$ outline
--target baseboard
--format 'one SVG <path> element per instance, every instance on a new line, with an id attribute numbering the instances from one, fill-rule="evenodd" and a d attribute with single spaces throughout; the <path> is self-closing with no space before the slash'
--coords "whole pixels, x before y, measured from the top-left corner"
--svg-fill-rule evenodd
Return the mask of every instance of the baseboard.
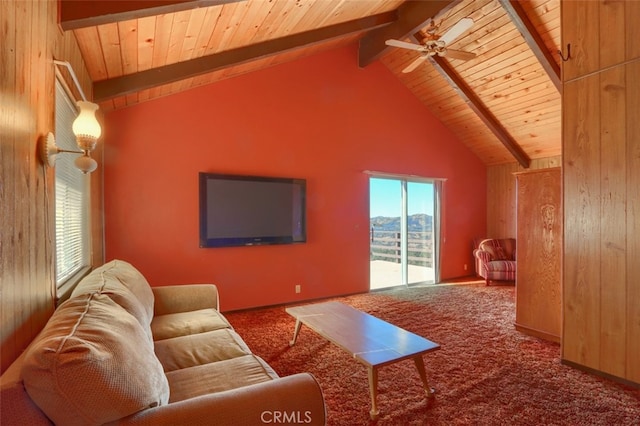
<path id="1" fill-rule="evenodd" d="M 553 334 L 532 328 L 515 323 L 515 329 L 525 334 L 531 335 L 531 336 L 554 342 L 559 344 L 561 341 L 560 336 L 553 335 Z"/>
<path id="2" fill-rule="evenodd" d="M 598 376 L 611 380 L 615 382 L 635 388 L 640 389 L 640 383 L 637 383 L 630 380 L 626 379 L 607 373 L 564 359 L 561 359 L 561 363 L 563 364 L 582 371 Z"/>

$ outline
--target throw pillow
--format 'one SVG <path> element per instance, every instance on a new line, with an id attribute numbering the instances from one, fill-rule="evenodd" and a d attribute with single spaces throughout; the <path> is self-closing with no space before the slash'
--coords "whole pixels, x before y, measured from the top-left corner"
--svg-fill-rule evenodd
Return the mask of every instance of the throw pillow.
<path id="1" fill-rule="evenodd" d="M 150 407 L 169 403 L 169 385 L 162 366 L 154 353 L 153 346 L 139 322 L 106 294 L 92 293 L 69 299 L 59 307 L 27 352 L 22 372 L 25 388 L 30 397 L 54 423 L 67 425 L 86 424 L 102 424 L 114 421 Z"/>
<path id="2" fill-rule="evenodd" d="M 108 295 L 138 319 L 143 326 L 148 329 L 154 315 L 154 298 L 153 293 L 146 279 L 137 269 L 127 262 L 119 260 L 112 260 L 93 271 L 79 283 L 72 293 L 72 297 L 95 292 L 99 292 Z"/>

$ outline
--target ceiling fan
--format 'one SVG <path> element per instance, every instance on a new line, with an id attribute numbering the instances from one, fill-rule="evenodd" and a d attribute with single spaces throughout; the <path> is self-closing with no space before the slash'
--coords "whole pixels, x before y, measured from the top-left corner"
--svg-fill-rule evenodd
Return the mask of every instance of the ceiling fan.
<path id="1" fill-rule="evenodd" d="M 406 73 L 410 72 L 417 68 L 424 60 L 435 55 L 467 61 L 476 57 L 474 53 L 448 49 L 447 46 L 473 26 L 474 22 L 472 18 L 462 18 L 441 36 L 435 35 L 440 25 L 434 25 L 433 20 L 431 25 L 426 31 L 425 38 L 421 44 L 415 44 L 393 39 L 387 40 L 385 45 L 413 50 L 421 52 L 421 56 L 414 61 L 401 72 Z"/>

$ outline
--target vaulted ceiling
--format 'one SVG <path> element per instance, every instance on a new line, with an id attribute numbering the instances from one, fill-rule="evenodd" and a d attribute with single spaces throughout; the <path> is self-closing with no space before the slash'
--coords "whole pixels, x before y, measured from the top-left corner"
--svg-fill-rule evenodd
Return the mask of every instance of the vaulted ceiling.
<path id="1" fill-rule="evenodd" d="M 560 155 L 561 114 L 559 66 L 560 58 L 560 0 L 437 0 L 421 1 L 380 0 L 187 0 L 95 1 L 61 0 L 60 15 L 62 28 L 74 32 L 94 86 L 94 100 L 106 111 L 124 107 L 346 45 L 358 43 L 358 63 L 362 68 L 379 59 L 436 116 L 488 166 L 516 161 L 526 168 L 531 159 Z M 474 53 L 475 57 L 465 61 L 437 55 L 424 59 L 412 72 L 402 72 L 422 54 L 417 51 L 387 46 L 385 40 L 394 39 L 412 43 L 423 43 L 433 25 L 437 25 L 435 37 L 442 35 L 463 18 L 473 18 L 473 26 L 446 46 L 451 49 Z"/>

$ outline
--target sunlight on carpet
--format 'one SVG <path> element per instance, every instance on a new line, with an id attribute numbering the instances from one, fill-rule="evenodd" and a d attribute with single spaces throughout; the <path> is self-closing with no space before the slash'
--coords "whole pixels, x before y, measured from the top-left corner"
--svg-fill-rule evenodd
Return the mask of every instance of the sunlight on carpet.
<path id="1" fill-rule="evenodd" d="M 303 372 L 311 372 L 321 385 L 326 401 L 329 425 L 501 425 L 640 425 L 640 391 L 560 364 L 560 346 L 515 331 L 515 290 L 513 286 L 472 285 L 430 286 L 387 290 L 335 299 L 438 343 L 442 349 L 424 356 L 430 383 L 437 391 L 435 401 L 428 405 L 414 363 L 408 360 L 379 369 L 378 404 L 381 414 L 377 423 L 369 420 L 370 403 L 366 368 L 340 349 L 303 326 L 295 347 L 288 347 L 296 321 L 280 307 L 226 313 L 227 318 L 255 353 L 263 358 L 282 376 Z"/>

